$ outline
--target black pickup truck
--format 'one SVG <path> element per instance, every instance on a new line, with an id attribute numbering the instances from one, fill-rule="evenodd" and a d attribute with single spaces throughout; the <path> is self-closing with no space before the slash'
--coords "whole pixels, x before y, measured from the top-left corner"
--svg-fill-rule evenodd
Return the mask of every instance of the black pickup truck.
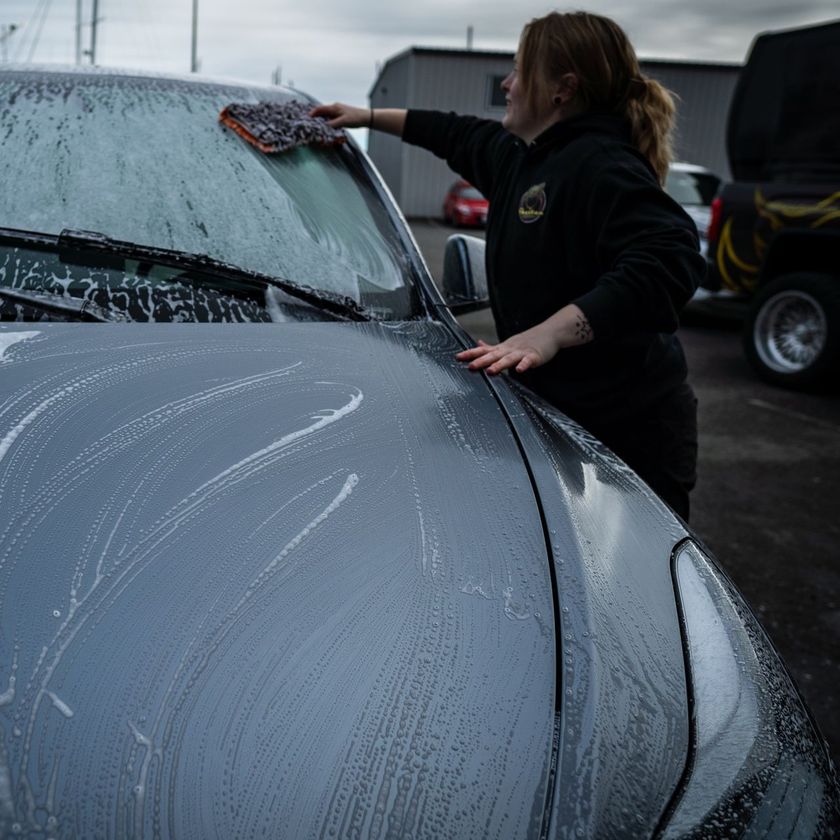
<path id="1" fill-rule="evenodd" d="M 811 390 L 836 389 L 840 383 L 840 21 L 822 25 L 757 36 L 735 91 L 729 114 L 727 148 L 734 181 L 725 185 L 713 203 L 709 237 L 709 290 L 722 290 L 747 301 L 743 343 L 748 358 L 762 378 L 783 386 Z"/>

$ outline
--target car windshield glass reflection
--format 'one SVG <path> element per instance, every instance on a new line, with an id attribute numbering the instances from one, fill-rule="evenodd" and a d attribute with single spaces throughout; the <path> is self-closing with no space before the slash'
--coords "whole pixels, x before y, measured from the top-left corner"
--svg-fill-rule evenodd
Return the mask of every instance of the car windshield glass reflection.
<path id="1" fill-rule="evenodd" d="M 112 238 L 208 256 L 251 271 L 348 296 L 385 318 L 406 318 L 418 313 L 410 262 L 390 216 L 347 148 L 320 150 L 305 148 L 270 157 L 254 149 L 217 121 L 220 109 L 233 101 L 256 101 L 256 95 L 246 88 L 209 84 L 191 87 L 173 80 L 106 75 L 84 79 L 69 74 L 44 81 L 37 73 L 9 72 L 0 83 L 0 104 L 4 128 L 0 141 L 0 174 L 4 188 L 0 227 L 58 234 L 66 228 L 98 231 Z"/>

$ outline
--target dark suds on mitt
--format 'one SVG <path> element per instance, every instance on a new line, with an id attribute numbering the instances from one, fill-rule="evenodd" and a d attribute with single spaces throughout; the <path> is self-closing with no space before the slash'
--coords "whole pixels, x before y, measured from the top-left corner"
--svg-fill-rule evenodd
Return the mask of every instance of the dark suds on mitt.
<path id="1" fill-rule="evenodd" d="M 347 141 L 345 131 L 331 128 L 323 118 L 309 117 L 310 104 L 293 100 L 286 103 L 280 103 L 263 101 L 256 104 L 233 103 L 224 108 L 220 114 L 219 120 L 262 151 L 268 153 L 284 152 L 306 144 L 324 147 L 339 145 Z"/>

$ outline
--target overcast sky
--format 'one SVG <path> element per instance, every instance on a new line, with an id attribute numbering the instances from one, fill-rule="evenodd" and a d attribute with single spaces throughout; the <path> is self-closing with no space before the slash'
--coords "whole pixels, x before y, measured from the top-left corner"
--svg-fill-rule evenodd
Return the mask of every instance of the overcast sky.
<path id="1" fill-rule="evenodd" d="M 523 23 L 554 8 L 565 10 L 581 8 L 614 16 L 627 31 L 641 57 L 743 62 L 753 37 L 759 32 L 840 18 L 839 0 L 625 0 L 621 5 L 605 0 L 593 0 L 583 5 L 554 7 L 529 0 L 422 0 L 413 4 L 398 0 L 308 0 L 282 3 L 277 0 L 199 0 L 198 50 L 201 74 L 269 83 L 274 68 L 282 67 L 282 79 L 324 101 L 341 100 L 365 105 L 379 63 L 410 46 L 464 47 L 468 25 L 474 26 L 474 48 L 514 50 Z M 189 71 L 192 0 L 100 0 L 96 63 L 109 66 L 134 67 L 181 73 Z M 0 0 L 0 25 L 19 25 L 0 51 L 14 61 L 74 63 L 76 0 Z M 89 21 L 92 0 L 83 0 L 84 18 Z M 85 25 L 82 42 L 88 47 L 91 27 Z"/>

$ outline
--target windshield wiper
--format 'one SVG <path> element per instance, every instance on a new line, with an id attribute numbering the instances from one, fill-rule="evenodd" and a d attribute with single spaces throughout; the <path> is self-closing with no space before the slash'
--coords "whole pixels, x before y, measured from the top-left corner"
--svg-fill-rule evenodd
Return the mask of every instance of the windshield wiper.
<path id="1" fill-rule="evenodd" d="M 271 286 L 318 309 L 347 320 L 364 321 L 373 319 L 371 313 L 351 297 L 315 288 L 289 280 L 246 270 L 205 255 L 149 246 L 113 239 L 101 233 L 89 231 L 66 229 L 59 234 L 57 241 L 59 259 L 63 262 L 78 262 L 72 256 L 83 254 L 98 260 L 100 265 L 110 265 L 115 255 L 152 262 L 175 268 L 200 272 L 250 285 L 264 290 L 266 286 Z"/>
<path id="2" fill-rule="evenodd" d="M 0 297 L 35 309 L 69 316 L 82 321 L 107 322 L 120 322 L 128 320 L 119 313 L 112 312 L 86 299 L 77 298 L 59 295 L 43 291 L 23 290 L 0 286 Z"/>

